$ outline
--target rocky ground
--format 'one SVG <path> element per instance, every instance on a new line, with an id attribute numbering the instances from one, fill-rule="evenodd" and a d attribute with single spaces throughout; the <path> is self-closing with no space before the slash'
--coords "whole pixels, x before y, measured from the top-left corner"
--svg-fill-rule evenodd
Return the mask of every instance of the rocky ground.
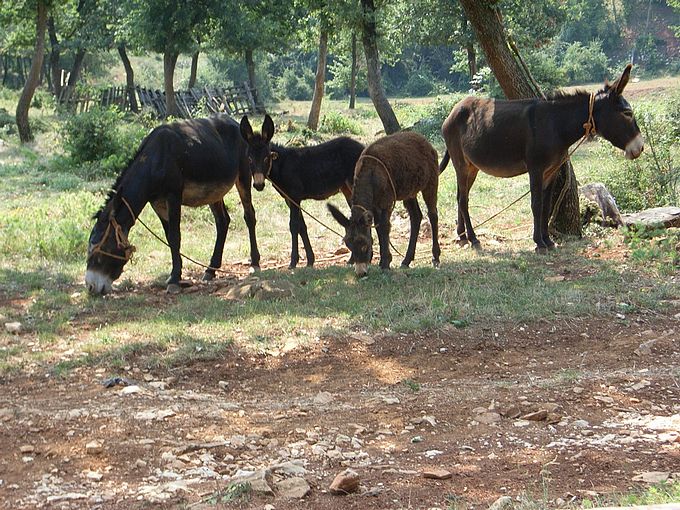
<path id="1" fill-rule="evenodd" d="M 0 508 L 205 508 L 209 507 L 371 509 L 485 508 L 502 496 L 565 505 L 612 492 L 622 492 L 659 480 L 680 478 L 680 317 L 678 308 L 669 314 L 469 327 L 415 335 L 372 336 L 355 333 L 344 338 L 323 339 L 315 345 L 276 356 L 255 356 L 234 350 L 219 361 L 185 366 L 171 373 L 151 373 L 130 365 L 114 380 L 101 368 L 80 368 L 59 379 L 42 372 L 2 380 L 0 400 Z M 342 471 L 348 478 L 333 492 L 330 485 Z"/>

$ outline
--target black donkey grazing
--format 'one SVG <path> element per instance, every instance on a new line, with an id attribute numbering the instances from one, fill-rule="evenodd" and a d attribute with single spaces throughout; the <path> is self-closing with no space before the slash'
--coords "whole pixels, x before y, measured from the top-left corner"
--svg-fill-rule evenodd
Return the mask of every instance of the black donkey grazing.
<path id="1" fill-rule="evenodd" d="M 257 247 L 255 230 L 256 220 L 251 200 L 251 177 L 248 162 L 247 145 L 240 135 L 239 123 L 224 115 L 203 119 L 195 119 L 163 125 L 156 128 L 144 139 L 132 161 L 119 175 L 103 206 L 95 215 L 96 222 L 90 235 L 87 260 L 86 285 L 92 294 L 104 294 L 110 291 L 112 282 L 120 276 L 133 251 L 128 239 L 128 233 L 146 204 L 150 203 L 162 223 L 172 256 L 172 270 L 167 283 L 168 292 L 179 292 L 182 267 L 180 252 L 180 222 L 182 205 L 193 207 L 209 205 L 216 221 L 216 241 L 209 268 L 205 270 L 204 279 L 209 280 L 215 277 L 215 270 L 221 266 L 222 256 L 230 218 L 223 201 L 224 195 L 236 184 L 243 205 L 245 221 L 249 230 L 251 265 L 256 270 L 259 265 L 260 255 Z"/>
<path id="2" fill-rule="evenodd" d="M 299 261 L 298 235 L 302 240 L 308 266 L 312 266 L 315 260 L 303 214 L 299 206 L 304 199 L 323 200 L 342 191 L 349 204 L 355 165 L 365 146 L 349 137 L 340 137 L 315 146 L 299 148 L 290 148 L 270 143 L 274 133 L 274 124 L 270 116 L 266 114 L 261 133 L 254 133 L 248 118 L 244 116 L 241 121 L 241 134 L 248 144 L 250 168 L 253 178 L 253 186 L 259 191 L 264 189 L 266 179 L 270 180 L 279 194 L 285 199 L 290 211 L 290 229 L 292 241 L 290 267 L 295 268 Z"/>
<path id="3" fill-rule="evenodd" d="M 554 184 L 554 178 L 570 147 L 583 136 L 599 134 L 625 153 L 626 158 L 635 159 L 642 153 L 644 144 L 631 108 L 621 94 L 629 80 L 631 68 L 630 63 L 615 82 L 592 94 L 582 91 L 557 95 L 547 100 L 531 99 L 506 101 L 475 97 L 468 97 L 457 104 L 443 124 L 442 133 L 447 149 L 441 164 L 442 170 L 451 159 L 455 168 L 457 177 L 458 221 L 457 232 L 461 239 L 468 241 L 476 248 L 480 244 L 473 230 L 468 210 L 468 195 L 479 170 L 496 177 L 512 177 L 529 172 L 531 203 L 534 223 L 533 238 L 538 252 L 544 252 L 555 247 L 548 234 L 548 222 L 552 207 L 551 200 Z"/>
<path id="4" fill-rule="evenodd" d="M 438 238 L 438 223 L 437 198 L 439 171 L 436 151 L 422 135 L 414 132 L 401 132 L 381 138 L 369 145 L 360 156 L 355 169 L 350 218 L 346 216 L 331 204 L 327 204 L 331 214 L 345 229 L 345 243 L 351 250 L 357 276 L 365 276 L 372 257 L 372 242 L 371 227 L 375 222 L 380 248 L 380 267 L 388 270 L 392 259 L 389 247 L 390 216 L 396 201 L 402 200 L 410 218 L 410 237 L 408 247 L 401 265 L 407 268 L 415 256 L 416 243 L 422 218 L 417 196 L 420 191 L 427 206 L 432 233 L 432 262 L 435 267 L 439 265 L 440 249 Z"/>

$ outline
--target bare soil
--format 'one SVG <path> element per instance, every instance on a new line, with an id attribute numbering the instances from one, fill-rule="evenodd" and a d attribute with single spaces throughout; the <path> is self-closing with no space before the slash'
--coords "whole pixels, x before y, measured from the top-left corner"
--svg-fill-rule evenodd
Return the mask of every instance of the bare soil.
<path id="1" fill-rule="evenodd" d="M 169 373 L 147 373 L 132 364 L 123 375 L 142 391 L 123 395 L 124 386 L 103 387 L 106 370 L 94 367 L 79 368 L 60 379 L 45 373 L 2 380 L 0 391 L 0 508 L 214 508 L 258 508 L 293 509 L 484 508 L 502 495 L 520 496 L 553 504 L 566 503 L 643 486 L 632 479 L 643 472 L 666 472 L 680 479 L 680 350 L 676 309 L 662 315 L 649 313 L 620 318 L 547 321 L 525 324 L 481 324 L 413 335 L 370 336 L 359 334 L 321 339 L 317 344 L 276 356 L 257 356 L 233 349 L 221 360 L 182 367 Z M 225 491 L 237 471 L 260 471 L 285 462 L 303 466 L 310 491 L 303 499 L 287 499 L 275 483 L 292 475 L 276 471 L 269 479 L 275 495 L 253 492 L 229 502 Z M 350 466 L 362 477 L 359 492 L 343 496 L 331 495 L 328 488 L 336 474 Z M 442 480 L 424 478 L 422 471 L 433 468 L 447 470 L 452 477 Z M 548 411 L 541 421 L 528 421 L 521 417 L 535 411 Z M 99 440 L 102 452 L 88 453 L 86 444 Z"/>

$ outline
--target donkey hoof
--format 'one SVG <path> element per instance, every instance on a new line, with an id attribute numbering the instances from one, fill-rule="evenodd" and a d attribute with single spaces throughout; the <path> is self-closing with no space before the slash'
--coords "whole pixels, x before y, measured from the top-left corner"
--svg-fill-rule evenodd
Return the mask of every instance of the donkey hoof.
<path id="1" fill-rule="evenodd" d="M 170 283 L 167 285 L 166 292 L 169 294 L 173 294 L 175 295 L 180 293 L 181 291 L 181 287 L 179 284 L 175 283 Z"/>
<path id="2" fill-rule="evenodd" d="M 252 265 L 254 266 L 250 266 L 249 271 L 250 274 L 260 273 L 260 269 L 259 265 Z"/>
<path id="3" fill-rule="evenodd" d="M 410 263 L 404 262 L 402 262 L 400 266 L 402 269 L 406 269 L 410 267 Z M 390 267 L 386 268 L 389 269 L 389 268 Z"/>
<path id="4" fill-rule="evenodd" d="M 548 253 L 548 247 L 544 246 L 538 246 L 534 249 L 537 254 L 544 255 Z"/>
<path id="5" fill-rule="evenodd" d="M 206 282 L 211 281 L 215 279 L 215 273 L 213 272 L 205 271 L 202 277 L 202 281 Z"/>
<path id="6" fill-rule="evenodd" d="M 481 251 L 482 247 L 481 248 L 481 243 L 477 240 L 475 240 L 471 242 L 471 247 L 476 251 Z"/>
<path id="7" fill-rule="evenodd" d="M 440 261 L 436 259 L 433 259 L 432 262 L 432 264 L 435 269 L 439 269 L 440 265 Z"/>

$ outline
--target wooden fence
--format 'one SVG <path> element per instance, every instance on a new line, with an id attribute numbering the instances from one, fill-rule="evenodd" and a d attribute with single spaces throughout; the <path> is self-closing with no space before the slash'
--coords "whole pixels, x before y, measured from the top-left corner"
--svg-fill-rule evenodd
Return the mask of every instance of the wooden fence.
<path id="1" fill-rule="evenodd" d="M 213 88 L 205 87 L 201 89 L 195 88 L 175 93 L 176 101 L 180 118 L 192 118 L 196 116 L 202 116 L 213 113 L 226 113 L 232 116 L 260 113 L 264 113 L 264 107 L 255 102 L 255 90 L 245 84 Z M 125 112 L 130 110 L 130 99 L 127 87 L 123 86 L 113 87 L 94 92 L 80 93 L 65 85 L 62 90 L 58 100 L 59 105 L 69 111 L 77 113 L 84 112 L 95 106 L 107 107 L 115 105 Z M 159 90 L 149 89 L 137 86 L 134 91 L 136 101 L 140 109 L 152 110 L 158 118 L 163 118 L 167 116 L 165 93 Z"/>

